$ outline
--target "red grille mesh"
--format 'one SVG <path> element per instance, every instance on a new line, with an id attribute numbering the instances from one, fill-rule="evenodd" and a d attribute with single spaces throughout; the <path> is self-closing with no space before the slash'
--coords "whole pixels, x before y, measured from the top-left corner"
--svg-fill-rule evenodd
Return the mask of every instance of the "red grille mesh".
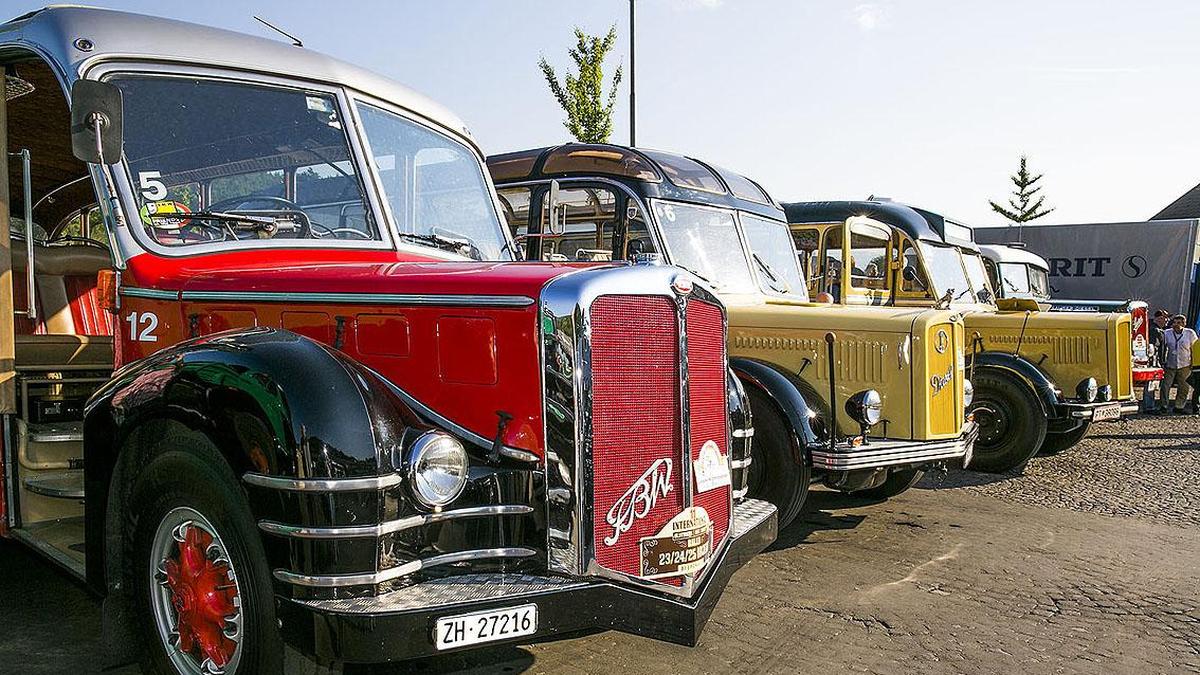
<path id="1" fill-rule="evenodd" d="M 640 574 L 639 539 L 654 535 L 683 508 L 678 368 L 678 326 L 672 300 L 659 296 L 607 296 L 597 299 L 591 306 L 593 407 L 593 474 L 594 536 L 597 562 L 606 568 L 632 575 Z M 603 541 L 614 532 L 606 518 L 610 509 L 657 459 L 670 457 L 672 468 L 669 493 L 659 496 L 653 509 L 608 547 Z"/>
<path id="2" fill-rule="evenodd" d="M 698 457 L 701 447 L 709 440 L 715 441 L 723 455 L 728 456 L 725 347 L 725 335 L 721 310 L 712 304 L 692 299 L 687 306 L 688 343 L 687 347 L 690 420 L 690 449 L 693 462 Z M 730 519 L 730 488 L 726 486 L 694 493 L 693 504 L 705 508 L 714 526 L 714 548 L 719 545 L 727 530 Z"/>

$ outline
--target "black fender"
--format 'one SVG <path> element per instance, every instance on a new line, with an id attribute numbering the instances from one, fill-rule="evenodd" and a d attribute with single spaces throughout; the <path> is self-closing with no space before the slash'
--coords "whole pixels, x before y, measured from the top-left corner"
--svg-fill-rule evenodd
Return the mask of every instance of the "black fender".
<path id="1" fill-rule="evenodd" d="M 973 369 L 986 369 L 1001 373 L 1029 387 L 1041 403 L 1043 412 L 1052 420 L 1058 416 L 1057 409 L 1059 399 L 1055 384 L 1048 374 L 1034 363 L 1023 357 L 1008 352 L 984 351 L 968 358 L 968 372 L 974 372 Z"/>
<path id="2" fill-rule="evenodd" d="M 289 331 L 262 327 L 229 331 L 179 343 L 120 369 L 86 404 L 84 421 L 85 511 L 88 586 L 105 597 L 105 632 L 119 639 L 128 621 L 120 583 L 125 543 L 123 515 L 137 471 L 158 437 L 172 427 L 202 434 L 216 447 L 237 477 L 249 471 L 276 476 L 321 478 L 364 477 L 392 471 L 392 449 L 402 446 L 407 432 L 428 427 L 381 379 L 337 351 Z M 361 516 L 377 520 L 380 506 L 370 499 L 339 506 L 362 511 Z M 257 516 L 272 505 L 247 495 Z"/>
<path id="3" fill-rule="evenodd" d="M 730 367 L 747 389 L 754 389 L 767 396 L 785 417 L 792 432 L 793 450 L 798 453 L 797 460 L 812 464 L 808 448 L 820 441 L 810 425 L 812 411 L 802 392 L 808 387 L 796 376 L 774 364 L 760 360 L 742 357 L 730 358 Z"/>

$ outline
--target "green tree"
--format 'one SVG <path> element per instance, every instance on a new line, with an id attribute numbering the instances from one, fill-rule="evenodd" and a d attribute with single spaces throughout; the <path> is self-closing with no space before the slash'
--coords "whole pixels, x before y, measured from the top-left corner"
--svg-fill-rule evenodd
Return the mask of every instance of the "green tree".
<path id="1" fill-rule="evenodd" d="M 567 115 L 564 125 L 573 137 L 581 143 L 607 143 L 612 131 L 612 114 L 615 104 L 618 86 L 622 78 L 622 67 L 618 65 L 606 97 L 604 93 L 603 61 L 615 45 L 617 35 L 614 25 L 604 37 L 586 35 L 579 27 L 574 29 L 577 45 L 568 52 L 576 67 L 576 73 L 565 73 L 565 82 L 560 82 L 554 69 L 543 55 L 538 64 L 554 97 Z"/>
<path id="2" fill-rule="evenodd" d="M 1043 173 L 1032 176 L 1027 167 L 1027 157 L 1023 154 L 1020 158 L 1018 173 L 1009 177 L 1015 187 L 1011 197 L 1008 202 L 1009 208 L 1002 206 L 996 202 L 989 200 L 989 204 L 993 210 L 1013 222 L 1024 223 L 1044 216 L 1054 211 L 1056 208 L 1044 208 L 1045 195 L 1038 195 L 1042 188 L 1033 186 L 1043 177 Z"/>

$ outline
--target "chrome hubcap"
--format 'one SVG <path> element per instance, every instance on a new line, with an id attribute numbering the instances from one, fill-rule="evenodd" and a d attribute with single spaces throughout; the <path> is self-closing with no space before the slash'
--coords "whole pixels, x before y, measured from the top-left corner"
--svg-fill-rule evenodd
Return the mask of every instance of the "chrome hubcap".
<path id="1" fill-rule="evenodd" d="M 240 590 L 236 573 L 224 544 L 214 527 L 202 514 L 188 507 L 178 507 L 169 512 L 160 523 L 155 533 L 151 553 L 151 601 L 159 635 L 175 670 L 186 675 L 217 675 L 235 672 L 242 653 L 243 632 Z"/>

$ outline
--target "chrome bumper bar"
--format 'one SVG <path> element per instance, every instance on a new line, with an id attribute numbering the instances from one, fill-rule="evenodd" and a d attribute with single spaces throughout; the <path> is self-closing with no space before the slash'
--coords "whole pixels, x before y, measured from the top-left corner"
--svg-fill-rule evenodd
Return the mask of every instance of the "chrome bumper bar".
<path id="1" fill-rule="evenodd" d="M 857 446 L 840 442 L 832 453 L 827 446 L 811 448 L 812 464 L 814 469 L 837 471 L 880 468 L 901 465 L 921 465 L 941 461 L 963 459 L 964 466 L 968 463 L 979 432 L 978 427 L 974 421 L 968 422 L 963 433 L 958 438 L 936 441 L 919 441 L 880 439 L 872 439 L 867 443 Z"/>
<path id="2" fill-rule="evenodd" d="M 1093 420 L 1097 409 L 1112 406 L 1119 406 L 1119 415 L 1115 417 L 1106 417 L 1098 421 L 1113 421 L 1139 412 L 1141 406 L 1135 401 L 1112 401 L 1108 402 L 1083 403 L 1071 402 L 1060 404 L 1060 408 L 1071 418 L 1083 420 Z"/>

